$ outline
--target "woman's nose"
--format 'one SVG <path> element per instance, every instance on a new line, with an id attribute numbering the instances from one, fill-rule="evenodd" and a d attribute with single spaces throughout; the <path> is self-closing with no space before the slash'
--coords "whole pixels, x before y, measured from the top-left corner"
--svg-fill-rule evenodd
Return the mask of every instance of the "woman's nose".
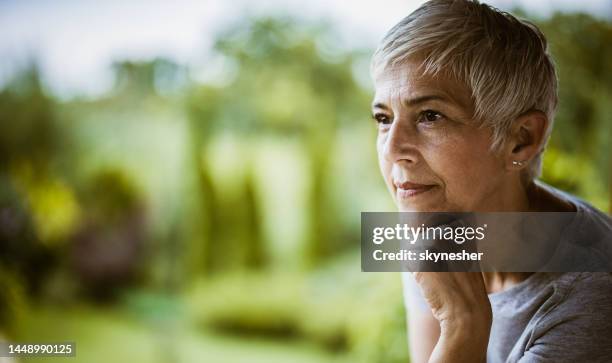
<path id="1" fill-rule="evenodd" d="M 393 163 L 403 160 L 414 163 L 418 160 L 418 151 L 416 145 L 416 137 L 414 127 L 407 121 L 399 119 L 393 122 L 386 135 L 383 146 L 383 155 L 386 160 Z"/>

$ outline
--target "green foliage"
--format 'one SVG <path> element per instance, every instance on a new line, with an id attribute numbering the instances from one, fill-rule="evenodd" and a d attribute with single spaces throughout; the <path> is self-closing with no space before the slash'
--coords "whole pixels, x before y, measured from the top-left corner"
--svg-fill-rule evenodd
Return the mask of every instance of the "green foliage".
<path id="1" fill-rule="evenodd" d="M 608 46 L 612 40 L 612 23 L 583 14 L 556 14 L 552 18 L 537 21 L 549 42 L 550 50 L 556 63 L 559 81 L 559 103 L 549 150 L 546 154 L 543 175 L 544 180 L 579 195 L 604 210 L 612 208 L 610 196 L 610 144 L 612 140 L 612 123 L 610 118 L 612 93 L 612 49 Z"/>
<path id="2" fill-rule="evenodd" d="M 193 320 L 201 324 L 203 328 L 241 336 L 262 336 L 285 340 L 300 339 L 310 341 L 330 351 L 349 354 L 355 362 L 402 362 L 407 360 L 405 317 L 399 278 L 398 274 L 373 274 L 367 275 L 350 273 L 350 267 L 358 263 L 358 255 L 352 254 L 308 275 L 300 274 L 240 274 L 226 275 L 212 280 L 200 282 L 189 296 L 189 311 Z"/>
<path id="3" fill-rule="evenodd" d="M 26 297 L 26 292 L 23 288 L 23 281 L 20 280 L 20 276 L 0 265 L 0 336 L 3 332 L 10 334 L 14 332 L 15 326 L 17 324 L 24 318 L 28 310 L 28 303 Z"/>
<path id="4" fill-rule="evenodd" d="M 349 226 L 343 225 L 331 201 L 329 186 L 330 165 L 338 125 L 349 120 L 364 118 L 369 100 L 368 95 L 359 88 L 353 78 L 350 70 L 357 54 L 341 53 L 332 61 L 325 59 L 316 40 L 331 31 L 324 27 L 314 28 L 289 19 L 262 18 L 241 22 L 221 35 L 215 45 L 216 52 L 227 62 L 235 65 L 236 71 L 231 82 L 219 89 L 204 85 L 193 90 L 195 96 L 189 99 L 192 135 L 195 144 L 192 150 L 198 168 L 205 166 L 200 160 L 206 154 L 208 141 L 217 133 L 230 132 L 245 138 L 264 138 L 267 134 L 293 137 L 297 143 L 301 143 L 310 161 L 310 182 L 308 216 L 311 225 L 308 246 L 304 249 L 309 263 L 314 266 L 322 259 L 331 257 L 355 242 L 347 237 Z M 205 183 L 210 171 L 202 170 L 200 183 L 207 208 L 204 212 L 212 222 L 210 229 L 214 230 L 219 225 L 235 225 L 240 222 L 246 228 L 255 225 L 248 221 L 259 220 L 257 199 L 246 199 L 249 203 L 247 217 L 240 219 L 230 218 L 239 214 L 237 208 L 229 206 L 230 197 L 225 199 L 227 206 L 214 203 L 216 193 Z M 209 264 L 214 264 L 217 256 L 231 254 L 232 247 L 228 240 L 216 232 L 208 236 L 208 245 L 224 239 L 222 251 L 214 251 L 214 246 L 207 247 Z M 242 236 L 242 246 L 254 246 L 256 242 Z M 254 236 L 261 235 L 256 231 L 245 231 Z M 249 184 L 248 178 L 242 182 Z"/>
<path id="5" fill-rule="evenodd" d="M 88 218 L 101 225 L 112 225 L 121 222 L 126 219 L 129 214 L 140 211 L 143 202 L 138 189 L 134 186 L 134 182 L 122 171 L 115 169 L 106 169 L 96 172 L 85 184 L 82 191 L 80 191 L 82 202 L 86 209 L 84 212 Z"/>
<path id="6" fill-rule="evenodd" d="M 40 83 L 39 71 L 35 65 L 30 65 L 13 79 L 12 83 L 0 92 L 0 168 L 5 170 L 9 164 L 18 160 L 26 160 L 40 165 L 48 162 L 50 157 L 62 146 L 62 135 L 57 126 L 57 120 L 53 101 L 44 93 Z"/>

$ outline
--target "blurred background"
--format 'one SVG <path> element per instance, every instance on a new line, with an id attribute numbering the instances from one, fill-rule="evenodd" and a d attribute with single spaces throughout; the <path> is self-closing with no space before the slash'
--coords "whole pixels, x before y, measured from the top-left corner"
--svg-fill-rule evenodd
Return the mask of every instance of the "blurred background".
<path id="1" fill-rule="evenodd" d="M 360 273 L 359 239 L 361 211 L 394 211 L 378 171 L 374 143 L 376 127 L 369 114 L 372 87 L 368 72 L 369 58 L 385 31 L 418 6 L 420 1 L 237 1 L 87 1 L 1 0 L 0 5 L 0 336 L 13 341 L 49 342 L 76 341 L 78 362 L 355 362 L 407 362 L 407 345 L 399 273 Z M 548 37 L 560 77 L 560 107 L 544 164 L 543 181 L 577 195 L 607 212 L 611 209 L 612 67 L 612 3 L 605 0 L 538 2 L 499 0 L 491 4 L 536 22 Z M 59 361 L 63 358 L 20 358 L 19 362 Z"/>

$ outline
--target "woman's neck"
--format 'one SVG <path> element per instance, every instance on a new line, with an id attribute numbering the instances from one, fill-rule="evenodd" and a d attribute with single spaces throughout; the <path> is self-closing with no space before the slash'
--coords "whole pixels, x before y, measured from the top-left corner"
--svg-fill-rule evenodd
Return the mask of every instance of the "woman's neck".
<path id="1" fill-rule="evenodd" d="M 567 200 L 561 198 L 534 182 L 531 182 L 526 189 L 527 200 L 529 201 L 529 211 L 538 212 L 575 212 L 576 208 L 572 203 Z"/>
<path id="2" fill-rule="evenodd" d="M 518 189 L 513 197 L 515 203 L 508 203 L 509 209 L 520 212 L 522 211 L 537 212 L 571 212 L 576 211 L 575 206 L 570 202 L 561 198 L 534 182 L 531 182 L 525 187 Z M 491 293 L 503 291 L 521 282 L 534 273 L 528 272 L 522 272 L 518 273 L 512 272 L 482 272 L 487 292 Z"/>

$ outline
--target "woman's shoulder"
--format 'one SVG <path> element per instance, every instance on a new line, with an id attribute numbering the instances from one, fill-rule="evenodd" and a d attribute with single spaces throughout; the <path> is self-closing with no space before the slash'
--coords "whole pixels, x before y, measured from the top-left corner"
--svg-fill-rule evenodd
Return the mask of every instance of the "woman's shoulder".
<path id="1" fill-rule="evenodd" d="M 549 280 L 557 293 L 557 298 L 534 318 L 528 328 L 527 340 L 523 344 L 523 350 L 513 352 L 516 358 L 521 357 L 527 360 L 547 355 L 553 361 L 565 362 L 574 361 L 612 361 L 612 327 L 609 323 L 612 318 L 612 274 L 605 272 L 560 273 L 557 278 Z"/>
<path id="2" fill-rule="evenodd" d="M 580 304 L 583 305 L 592 305 L 595 303 L 606 301 L 609 309 L 609 313 L 612 314 L 612 304 L 609 303 L 612 301 L 612 273 L 608 272 L 568 272 L 561 275 L 556 281 L 564 291 L 565 297 L 557 310 L 564 310 L 572 307 L 565 307 L 564 305 Z"/>
<path id="3" fill-rule="evenodd" d="M 581 331 L 590 335 L 606 331 L 611 339 L 612 326 L 608 325 L 612 318 L 612 273 L 606 272 L 572 272 L 562 274 L 552 282 L 560 296 L 550 310 L 544 314 L 535 328 L 535 337 L 552 332 L 554 336 L 562 331 L 571 332 Z"/>
<path id="4" fill-rule="evenodd" d="M 582 237 L 589 237 L 599 239 L 604 239 L 612 244 L 612 217 L 600 210 L 581 198 L 547 184 L 541 181 L 536 181 L 537 185 L 560 198 L 570 203 L 574 206 L 576 215 L 573 222 L 566 227 L 569 232 L 576 232 Z"/>
<path id="5" fill-rule="evenodd" d="M 555 274 L 547 273 L 547 281 L 552 287 L 553 293 L 550 299 L 552 303 L 546 311 L 542 311 L 536 328 L 536 337 L 553 328 L 558 329 L 558 325 L 565 328 L 582 327 L 588 331 L 593 328 L 592 324 L 598 324 L 599 319 L 609 323 L 612 318 L 612 273 L 606 272 L 568 272 Z"/>

